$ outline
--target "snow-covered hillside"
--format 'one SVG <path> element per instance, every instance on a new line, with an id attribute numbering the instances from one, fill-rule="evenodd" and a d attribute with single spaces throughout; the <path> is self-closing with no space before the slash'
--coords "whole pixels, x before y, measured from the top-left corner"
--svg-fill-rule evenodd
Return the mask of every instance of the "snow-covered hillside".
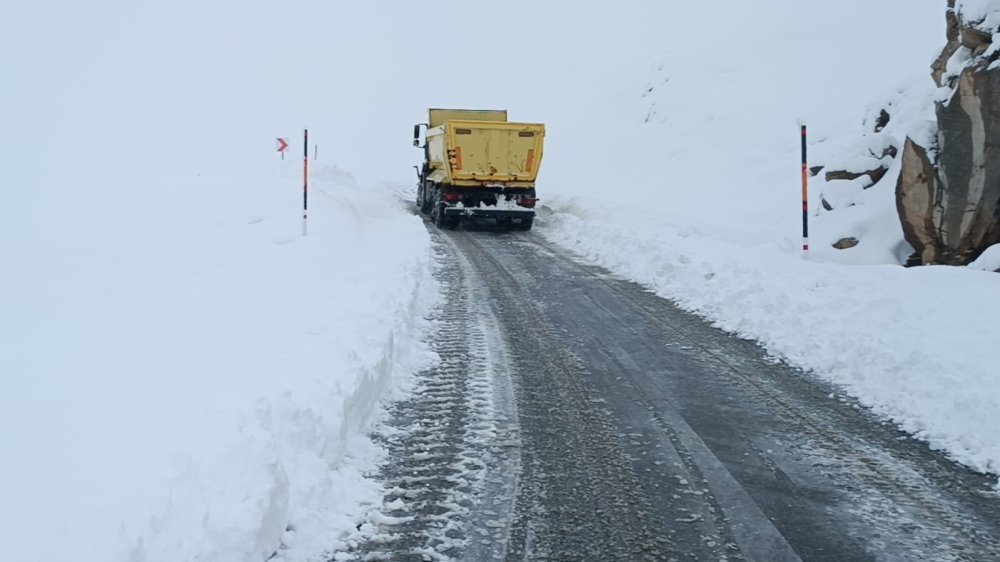
<path id="1" fill-rule="evenodd" d="M 965 269 L 904 270 L 893 264 L 905 253 L 891 210 L 890 188 L 813 186 L 814 251 L 807 261 L 799 255 L 798 117 L 809 123 L 815 159 L 843 160 L 860 150 L 873 113 L 889 100 L 915 121 L 926 111 L 927 67 L 943 40 L 943 2 L 698 3 L 506 2 L 502 8 L 531 29 L 496 43 L 483 42 L 481 28 L 461 24 L 494 20 L 497 5 L 448 1 L 355 3 L 182 0 L 158 7 L 121 0 L 80 3 L 59 1 L 0 5 L 0 123 L 0 417 L 0 542 L 9 560 L 92 561 L 262 560 L 280 547 L 284 560 L 306 560 L 331 548 L 379 492 L 366 476 L 382 453 L 364 437 L 387 399 L 404 393 L 409 375 L 435 359 L 421 342 L 422 318 L 437 299 L 430 242 L 422 224 L 381 180 L 409 183 L 418 154 L 409 144 L 410 128 L 429 106 L 508 108 L 515 119 L 547 123 L 548 136 L 539 192 L 548 213 L 537 231 L 699 312 L 744 337 L 758 339 L 776 355 L 844 385 L 866 403 L 974 468 L 1000 472 L 1000 384 L 987 355 L 996 339 L 998 275 Z M 310 236 L 301 237 L 301 128 L 309 127 L 320 150 L 313 175 Z M 292 155 L 282 163 L 272 149 L 276 136 L 292 137 Z M 857 248 L 839 252 L 828 245 L 843 236 L 859 236 Z M 835 212 L 821 213 L 820 193 L 837 200 Z M 884 134 L 905 135 L 908 118 L 901 118 Z"/>
<path id="2" fill-rule="evenodd" d="M 573 158 L 558 155 L 547 163 L 550 191 L 541 233 L 626 277 L 637 280 L 742 337 L 757 340 L 774 355 L 832 381 L 908 431 L 979 471 L 1000 472 L 1000 424 L 992 413 L 1000 409 L 1000 378 L 990 355 L 998 337 L 1000 276 L 980 271 L 995 259 L 986 254 L 974 269 L 930 268 L 905 270 L 899 266 L 913 250 L 904 240 L 893 197 L 899 162 L 883 155 L 887 146 L 901 147 L 906 135 L 922 138 L 933 115 L 934 87 L 928 68 L 944 40 L 944 5 L 846 2 L 820 8 L 805 5 L 769 14 L 755 5 L 715 14 L 706 6 L 698 21 L 712 21 L 706 36 L 663 39 L 665 55 L 639 80 L 602 107 L 600 127 L 628 143 L 576 143 L 570 153 L 585 155 L 586 167 L 572 167 Z M 802 255 L 797 117 L 810 124 L 810 162 L 824 166 L 809 192 L 811 252 Z M 867 175 L 853 180 L 825 179 L 825 170 L 865 171 L 883 165 L 889 169 L 873 188 Z M 852 249 L 836 250 L 832 243 L 851 236 L 859 241 Z M 714 48 L 712 29 L 725 29 L 725 48 Z M 694 38 L 706 49 L 696 57 L 686 48 Z M 886 125 L 876 126 L 882 109 L 892 116 Z M 887 21 L 896 32 L 891 42 L 884 40 Z M 792 21 L 812 22 L 800 28 L 789 27 Z"/>

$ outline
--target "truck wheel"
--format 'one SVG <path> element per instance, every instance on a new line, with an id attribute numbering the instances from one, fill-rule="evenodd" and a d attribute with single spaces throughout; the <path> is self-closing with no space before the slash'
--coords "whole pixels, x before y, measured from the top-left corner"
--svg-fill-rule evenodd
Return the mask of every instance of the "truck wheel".
<path id="1" fill-rule="evenodd" d="M 444 204 L 440 203 L 435 203 L 432 208 L 431 215 L 432 220 L 438 228 L 444 228 L 448 225 L 448 220 L 445 215 L 444 208 Z"/>
<path id="2" fill-rule="evenodd" d="M 420 206 L 420 210 L 425 214 L 430 214 L 433 202 L 433 198 L 430 193 L 431 191 L 426 181 L 421 186 L 421 191 L 422 195 L 418 205 Z"/>
<path id="3" fill-rule="evenodd" d="M 424 186 L 423 182 L 419 182 L 416 194 L 416 205 L 419 210 L 423 211 L 424 203 L 423 204 L 424 192 Z"/>
<path id="4" fill-rule="evenodd" d="M 531 230 L 533 223 L 533 218 L 527 218 L 529 219 L 524 219 L 517 225 L 517 229 L 523 231 L 527 231 Z"/>

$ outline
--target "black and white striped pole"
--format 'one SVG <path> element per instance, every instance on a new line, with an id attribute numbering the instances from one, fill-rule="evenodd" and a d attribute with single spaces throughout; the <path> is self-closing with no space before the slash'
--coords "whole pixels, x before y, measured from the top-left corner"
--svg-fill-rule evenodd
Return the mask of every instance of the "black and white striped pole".
<path id="1" fill-rule="evenodd" d="M 801 131 L 801 158 L 802 198 L 802 227 L 803 243 L 802 248 L 804 255 L 807 255 L 809 249 L 808 236 L 808 178 L 807 155 L 807 128 L 805 123 L 800 120 L 799 124 Z"/>

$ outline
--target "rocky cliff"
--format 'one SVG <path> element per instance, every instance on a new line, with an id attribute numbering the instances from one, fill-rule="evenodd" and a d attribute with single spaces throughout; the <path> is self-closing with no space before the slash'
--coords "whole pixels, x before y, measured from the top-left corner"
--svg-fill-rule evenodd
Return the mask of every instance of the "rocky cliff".
<path id="1" fill-rule="evenodd" d="M 936 106 L 936 133 L 919 138 L 907 138 L 903 148 L 901 172 L 896 184 L 896 202 L 905 237 L 918 253 L 913 262 L 965 265 L 974 260 L 992 244 L 1000 243 L 1000 60 L 1000 2 L 980 0 L 949 0 L 946 14 L 948 42 L 932 66 L 932 75 L 940 93 Z"/>

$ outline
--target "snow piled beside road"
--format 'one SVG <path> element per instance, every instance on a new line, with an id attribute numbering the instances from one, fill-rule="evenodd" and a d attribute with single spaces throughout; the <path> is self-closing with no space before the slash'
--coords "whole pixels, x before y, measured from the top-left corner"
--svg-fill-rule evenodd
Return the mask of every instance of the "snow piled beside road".
<path id="1" fill-rule="evenodd" d="M 22 206 L 6 206 L 0 212 L 5 232 L 0 255 L 6 267 L 0 290 L 0 451 L 0 542 L 7 560 L 245 561 L 266 559 L 278 550 L 278 560 L 307 560 L 337 547 L 335 531 L 351 528 L 366 504 L 382 501 L 377 484 L 364 477 L 382 454 L 365 435 L 380 413 L 378 403 L 404 388 L 410 375 L 434 359 L 421 340 L 425 314 L 438 298 L 429 239 L 420 219 L 406 212 L 390 188 L 360 188 L 349 175 L 329 165 L 313 173 L 310 236 L 301 236 L 301 169 L 290 160 L 279 170 L 255 170 L 238 178 L 206 175 L 88 183 L 87 190 L 41 190 L 22 196 Z"/>
<path id="2" fill-rule="evenodd" d="M 661 55 L 646 73 L 602 106 L 586 129 L 623 142 L 594 142 L 594 134 L 580 134 L 547 151 L 539 195 L 549 213 L 536 224 L 543 235 L 705 317 L 723 329 L 759 342 L 773 355 L 835 383 L 880 414 L 974 469 L 1000 474 L 1000 380 L 995 355 L 1000 314 L 1000 275 L 971 268 L 932 267 L 905 269 L 899 266 L 913 250 L 904 240 L 893 197 L 900 162 L 886 155 L 890 144 L 900 151 L 905 137 L 927 135 L 935 91 L 927 68 L 944 43 L 944 4 L 920 4 L 898 0 L 874 4 L 860 0 L 817 6 L 802 4 L 767 13 L 755 4 L 716 13 L 711 4 L 686 6 L 725 34 L 725 41 L 708 41 L 701 26 L 694 37 L 705 48 L 692 58 L 687 34 L 662 36 Z M 810 165 L 827 165 L 810 190 L 810 259 L 802 258 L 798 117 L 809 123 Z M 823 171 L 863 171 L 886 166 L 883 180 L 871 187 L 868 178 L 824 181 Z M 840 251 L 831 245 L 846 236 L 858 239 L 856 247 Z M 996 252 L 986 252 L 975 268 L 994 269 Z M 886 39 L 884 21 L 905 32 Z M 548 145 L 555 145 L 558 127 L 552 125 Z M 891 120 L 875 126 L 883 108 Z M 787 69 L 809 69 L 807 79 Z M 792 21 L 814 22 L 800 28 Z"/>
<path id="3" fill-rule="evenodd" d="M 547 203 L 554 212 L 540 223 L 543 235 L 616 273 L 643 284 L 728 331 L 760 342 L 769 353 L 840 385 L 880 415 L 893 419 L 903 428 L 976 470 L 1000 473 L 1000 382 L 994 357 L 998 333 L 995 320 L 1000 317 L 1000 274 L 960 268 L 934 267 L 907 269 L 894 265 L 849 266 L 805 260 L 792 242 L 757 242 L 731 234 L 700 230 L 693 220 L 647 210 L 556 197 Z"/>

